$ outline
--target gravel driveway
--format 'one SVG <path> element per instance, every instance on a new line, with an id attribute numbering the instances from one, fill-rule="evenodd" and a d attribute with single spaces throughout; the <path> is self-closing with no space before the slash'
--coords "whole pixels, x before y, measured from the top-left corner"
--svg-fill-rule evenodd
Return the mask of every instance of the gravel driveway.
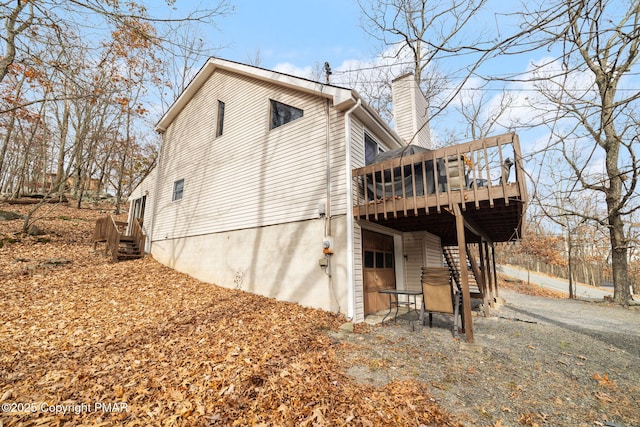
<path id="1" fill-rule="evenodd" d="M 379 385 L 398 379 L 416 379 L 427 384 L 434 400 L 458 417 L 461 423 L 468 426 L 616 426 L 623 427 L 640 426 L 640 307 L 624 308 L 609 304 L 530 296 L 503 289 L 499 294 L 507 301 L 488 317 L 474 317 L 475 345 L 453 338 L 451 316 L 434 315 L 434 328 L 424 327 L 412 332 L 406 320 L 368 328 L 363 332 L 338 336 L 343 349 L 341 353 L 348 373 L 359 381 Z"/>
<path id="2" fill-rule="evenodd" d="M 626 308 L 607 303 L 577 300 L 546 298 L 521 294 L 508 290 L 501 290 L 500 295 L 506 299 L 506 303 L 500 314 L 556 326 L 560 328 L 582 334 L 597 340 L 606 345 L 610 345 L 640 357 L 640 306 L 630 308 Z"/>

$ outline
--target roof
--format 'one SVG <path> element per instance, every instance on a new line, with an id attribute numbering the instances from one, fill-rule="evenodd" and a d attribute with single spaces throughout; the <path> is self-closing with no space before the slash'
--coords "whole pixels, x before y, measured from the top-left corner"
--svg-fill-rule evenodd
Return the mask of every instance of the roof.
<path id="1" fill-rule="evenodd" d="M 154 127 L 157 132 L 163 133 L 214 72 L 219 69 L 224 70 L 311 94 L 331 100 L 335 108 L 341 111 L 345 111 L 355 105 L 362 97 L 354 90 L 329 84 L 325 84 L 279 72 L 215 57 L 210 57 L 173 104 Z M 360 107 L 353 113 L 370 126 L 378 127 L 400 146 L 405 145 L 392 128 L 379 116 L 375 110 L 362 100 Z"/>

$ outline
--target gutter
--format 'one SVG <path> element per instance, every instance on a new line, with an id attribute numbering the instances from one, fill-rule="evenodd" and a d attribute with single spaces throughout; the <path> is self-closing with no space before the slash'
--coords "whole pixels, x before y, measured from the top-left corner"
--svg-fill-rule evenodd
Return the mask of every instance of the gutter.
<path id="1" fill-rule="evenodd" d="M 347 203 L 346 227 L 347 229 L 347 281 L 348 285 L 347 292 L 347 317 L 353 321 L 355 317 L 355 298 L 354 267 L 354 229 L 353 206 L 352 180 L 351 175 L 352 164 L 351 153 L 351 113 L 361 106 L 362 102 L 361 98 L 358 98 L 356 104 L 351 107 L 345 114 L 345 146 L 346 154 L 345 158 L 346 168 L 346 172 L 345 177 L 346 181 Z"/>

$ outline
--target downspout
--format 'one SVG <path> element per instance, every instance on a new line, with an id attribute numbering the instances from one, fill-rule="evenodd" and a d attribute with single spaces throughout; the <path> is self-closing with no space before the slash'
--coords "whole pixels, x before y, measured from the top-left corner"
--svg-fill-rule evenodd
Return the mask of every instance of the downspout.
<path id="1" fill-rule="evenodd" d="M 161 143 L 159 151 L 158 156 L 156 167 L 157 168 L 152 195 L 152 208 L 151 223 L 147 229 L 148 237 L 146 240 L 146 247 L 145 249 L 147 253 L 151 253 L 151 249 L 152 245 L 156 216 L 158 201 L 158 190 L 161 173 L 160 175 L 161 170 L 162 154 L 164 150 L 165 142 L 165 131 L 160 131 L 161 139 Z"/>
<path id="2" fill-rule="evenodd" d="M 326 101 L 326 133 L 325 131 L 326 139 L 326 217 L 325 236 L 331 236 L 331 166 L 330 127 L 330 101 L 328 98 Z"/>
<path id="3" fill-rule="evenodd" d="M 325 236 L 323 240 L 323 248 L 325 244 L 331 247 L 332 238 L 331 235 L 331 170 L 330 131 L 330 101 L 328 98 L 325 105 L 326 109 L 326 129 L 325 133 L 326 139 L 326 164 L 326 200 L 324 222 L 325 220 L 325 228 L 324 232 Z M 326 262 L 325 272 L 329 278 L 329 285 L 333 290 L 332 267 L 332 254 L 333 248 L 325 252 Z M 338 302 L 338 312 L 339 310 L 339 300 Z"/>
<path id="4" fill-rule="evenodd" d="M 346 169 L 345 178 L 346 182 L 347 204 L 346 226 L 347 230 L 347 280 L 348 286 L 347 291 L 347 318 L 353 320 L 355 316 L 355 291 L 354 274 L 353 270 L 354 266 L 354 229 L 353 206 L 352 182 L 351 173 L 352 166 L 351 151 L 351 113 L 361 105 L 361 100 L 359 97 L 356 104 L 345 113 L 345 129 Z"/>

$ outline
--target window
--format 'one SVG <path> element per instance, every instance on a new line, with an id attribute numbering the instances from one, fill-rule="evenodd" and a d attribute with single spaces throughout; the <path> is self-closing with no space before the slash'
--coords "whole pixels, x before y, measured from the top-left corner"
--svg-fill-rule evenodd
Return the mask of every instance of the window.
<path id="1" fill-rule="evenodd" d="M 303 117 L 303 110 L 301 109 L 278 102 L 279 101 L 270 100 L 271 108 L 271 114 L 270 129 L 274 129 L 278 127 L 288 123 L 299 118 Z"/>
<path id="2" fill-rule="evenodd" d="M 172 201 L 176 201 L 182 199 L 183 195 L 184 185 L 184 179 L 181 179 L 174 182 L 173 190 Z"/>
<path id="3" fill-rule="evenodd" d="M 375 140 L 366 133 L 364 139 L 365 145 L 365 165 L 372 164 L 376 156 L 381 152 L 385 151 Z"/>
<path id="4" fill-rule="evenodd" d="M 394 264 L 393 253 L 391 252 L 374 251 L 370 250 L 364 250 L 364 268 L 373 269 L 394 269 Z"/>
<path id="5" fill-rule="evenodd" d="M 365 251 L 364 254 L 364 267 L 367 268 L 374 268 L 375 264 L 374 262 L 375 256 L 373 251 Z"/>
<path id="6" fill-rule="evenodd" d="M 222 101 L 218 100 L 217 120 L 216 125 L 216 137 L 219 137 L 223 135 L 224 114 L 225 108 L 225 103 Z"/>

